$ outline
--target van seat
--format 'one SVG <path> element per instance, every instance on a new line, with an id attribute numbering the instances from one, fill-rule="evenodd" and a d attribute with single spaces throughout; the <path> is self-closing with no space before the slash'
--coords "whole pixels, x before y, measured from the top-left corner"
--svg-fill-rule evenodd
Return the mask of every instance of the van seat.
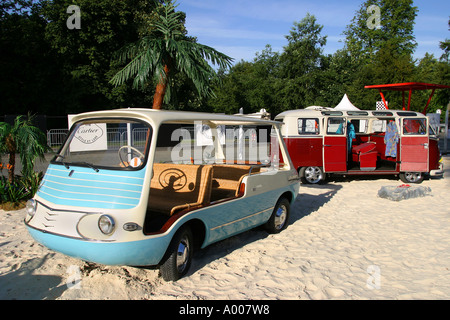
<path id="1" fill-rule="evenodd" d="M 352 160 L 360 163 L 360 168 L 363 170 L 376 170 L 376 163 L 378 156 L 378 152 L 375 143 L 367 142 L 356 146 L 352 147 Z"/>
<path id="2" fill-rule="evenodd" d="M 153 173 L 151 181 L 149 201 L 148 202 L 148 210 L 170 216 L 182 210 L 192 208 L 200 207 L 210 202 L 212 178 L 212 165 L 197 165 L 183 164 L 161 163 L 155 163 L 153 166 Z"/>
<path id="3" fill-rule="evenodd" d="M 211 201 L 214 201 L 227 198 L 237 197 L 239 194 L 239 187 L 241 183 L 242 179 L 250 173 L 250 169 L 252 168 L 251 173 L 256 173 L 260 172 L 260 167 L 253 167 L 249 165 L 231 165 L 222 164 L 218 165 L 214 165 L 213 173 L 212 177 L 213 181 L 212 182 Z"/>

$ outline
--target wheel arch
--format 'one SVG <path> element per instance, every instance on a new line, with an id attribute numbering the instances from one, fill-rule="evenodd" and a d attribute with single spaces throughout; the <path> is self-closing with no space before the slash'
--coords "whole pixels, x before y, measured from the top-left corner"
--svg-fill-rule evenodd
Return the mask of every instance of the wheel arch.
<path id="1" fill-rule="evenodd" d="M 190 228 L 192 232 L 194 240 L 194 248 L 197 249 L 201 248 L 205 240 L 206 234 L 206 227 L 205 223 L 201 220 L 196 218 L 190 220 L 183 224 L 180 228 L 184 226 L 186 226 Z"/>
<path id="2" fill-rule="evenodd" d="M 292 206 L 292 204 L 295 199 L 294 195 L 291 191 L 287 191 L 285 192 L 278 197 L 277 202 L 282 198 L 286 198 L 289 202 Z"/>

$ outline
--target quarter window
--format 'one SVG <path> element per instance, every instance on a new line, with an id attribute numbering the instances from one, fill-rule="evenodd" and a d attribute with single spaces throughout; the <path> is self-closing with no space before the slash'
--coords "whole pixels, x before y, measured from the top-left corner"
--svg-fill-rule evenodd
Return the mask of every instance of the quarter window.
<path id="1" fill-rule="evenodd" d="M 298 120 L 298 134 L 302 135 L 319 134 L 319 120 L 316 118 L 301 118 L 299 119 Z"/>
<path id="2" fill-rule="evenodd" d="M 327 134 L 332 135 L 341 135 L 345 133 L 345 128 L 344 126 L 345 120 L 344 118 L 330 117 L 329 119 L 328 117 L 327 128 Z"/>

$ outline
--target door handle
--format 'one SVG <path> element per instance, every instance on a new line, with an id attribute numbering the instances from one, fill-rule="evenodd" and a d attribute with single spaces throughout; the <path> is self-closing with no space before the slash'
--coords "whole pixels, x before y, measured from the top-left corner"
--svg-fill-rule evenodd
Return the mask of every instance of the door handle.
<path id="1" fill-rule="evenodd" d="M 422 144 L 424 147 L 424 149 L 428 149 L 429 145 L 428 143 L 424 143 Z"/>

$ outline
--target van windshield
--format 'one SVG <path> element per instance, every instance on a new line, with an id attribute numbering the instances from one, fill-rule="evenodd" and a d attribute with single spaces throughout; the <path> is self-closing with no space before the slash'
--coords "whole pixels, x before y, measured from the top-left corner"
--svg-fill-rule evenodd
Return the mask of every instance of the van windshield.
<path id="1" fill-rule="evenodd" d="M 73 126 L 66 141 L 51 163 L 64 165 L 67 168 L 74 166 L 90 167 L 96 171 L 100 168 L 129 170 L 132 169 L 140 169 L 145 165 L 152 134 L 152 129 L 148 124 L 138 121 L 126 119 L 97 119 L 80 121 Z"/>

